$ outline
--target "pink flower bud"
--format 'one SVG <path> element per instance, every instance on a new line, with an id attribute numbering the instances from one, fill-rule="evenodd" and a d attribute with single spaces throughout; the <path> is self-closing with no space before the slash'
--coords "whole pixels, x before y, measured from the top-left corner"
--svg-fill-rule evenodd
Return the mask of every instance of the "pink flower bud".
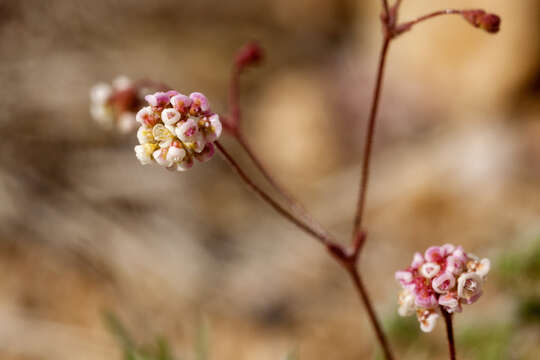
<path id="1" fill-rule="evenodd" d="M 414 255 L 413 260 L 411 264 L 411 267 L 416 270 L 417 269 L 425 262 L 424 258 L 421 253 L 417 252 Z"/>
<path id="2" fill-rule="evenodd" d="M 436 292 L 440 294 L 444 294 L 451 290 L 455 285 L 455 279 L 453 275 L 447 272 L 444 272 L 444 273 L 434 278 L 432 282 L 432 287 L 435 291 Z"/>
<path id="3" fill-rule="evenodd" d="M 427 249 L 425 253 L 425 257 L 426 261 L 433 262 L 437 262 L 441 261 L 444 256 L 446 252 L 444 248 L 436 246 L 432 246 Z"/>
<path id="4" fill-rule="evenodd" d="M 181 94 L 178 94 L 172 97 L 171 97 L 170 101 L 174 108 L 178 111 L 183 115 L 187 114 L 192 103 L 191 99 L 185 95 Z"/>
<path id="5" fill-rule="evenodd" d="M 177 125 L 175 132 L 177 136 L 181 141 L 186 142 L 193 142 L 197 140 L 198 130 L 197 122 L 195 118 L 188 118 L 187 120 L 182 122 Z"/>
<path id="6" fill-rule="evenodd" d="M 256 42 L 252 42 L 245 45 L 238 51 L 235 62 L 237 69 L 241 70 L 247 66 L 253 65 L 258 63 L 262 60 L 264 55 L 262 49 Z"/>
<path id="7" fill-rule="evenodd" d="M 462 261 L 456 257 L 452 255 L 453 256 L 448 256 L 446 259 L 446 271 L 455 275 L 458 275 L 462 273 L 464 268 L 464 265 Z"/>
<path id="8" fill-rule="evenodd" d="M 437 299 L 434 294 L 428 294 L 428 293 L 424 291 L 420 291 L 416 293 L 415 304 L 418 307 L 422 308 L 427 309 L 435 308 L 436 307 L 438 303 Z"/>
<path id="9" fill-rule="evenodd" d="M 413 281 L 413 275 L 410 271 L 404 270 L 400 270 L 395 273 L 395 279 L 401 283 L 403 285 L 410 283 Z"/>
<path id="10" fill-rule="evenodd" d="M 136 117 L 136 121 L 147 127 L 151 128 L 158 123 L 160 119 L 152 109 L 151 107 L 145 107 L 143 108 L 137 112 Z"/>
<path id="11" fill-rule="evenodd" d="M 203 150 L 199 153 L 195 153 L 194 155 L 197 160 L 201 162 L 203 162 L 207 161 L 212 158 L 215 153 L 215 149 L 214 144 L 210 142 L 206 144 Z"/>
<path id="12" fill-rule="evenodd" d="M 193 115 L 197 115 L 204 114 L 210 111 L 210 106 L 206 96 L 201 93 L 197 92 L 195 92 L 191 94 L 190 93 L 189 97 L 192 101 L 192 103 L 190 109 L 190 114 Z"/>
<path id="13" fill-rule="evenodd" d="M 169 104 L 170 99 L 167 93 L 161 92 L 156 92 L 156 93 L 148 95 L 145 96 L 145 99 L 152 107 L 157 108 L 162 108 Z"/>

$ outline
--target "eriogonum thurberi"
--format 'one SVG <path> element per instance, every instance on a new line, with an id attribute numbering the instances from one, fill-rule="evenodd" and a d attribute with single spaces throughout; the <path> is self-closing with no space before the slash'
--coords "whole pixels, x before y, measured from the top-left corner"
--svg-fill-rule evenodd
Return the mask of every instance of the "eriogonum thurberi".
<path id="1" fill-rule="evenodd" d="M 135 146 L 135 153 L 142 165 L 156 163 L 170 170 L 184 171 L 192 167 L 195 159 L 202 162 L 211 158 L 215 152 L 214 141 L 218 139 L 222 131 L 222 125 L 218 115 L 211 112 L 209 102 L 203 94 L 195 92 L 187 96 L 173 90 L 166 92 L 157 92 L 144 98 L 150 104 L 137 112 L 136 119 L 141 125 L 137 133 L 139 145 Z"/>
<path id="2" fill-rule="evenodd" d="M 399 305 L 398 312 L 400 316 L 407 316 L 416 313 L 422 331 L 427 332 L 432 331 L 439 316 L 441 308 L 450 314 L 462 311 L 462 305 L 475 303 L 482 294 L 483 285 L 490 268 L 490 261 L 486 259 L 480 259 L 474 255 L 464 251 L 462 247 L 449 244 L 441 246 L 434 246 L 427 249 L 424 255 L 415 252 L 411 265 L 404 270 L 396 271 L 395 278 L 403 287 L 398 300 Z"/>

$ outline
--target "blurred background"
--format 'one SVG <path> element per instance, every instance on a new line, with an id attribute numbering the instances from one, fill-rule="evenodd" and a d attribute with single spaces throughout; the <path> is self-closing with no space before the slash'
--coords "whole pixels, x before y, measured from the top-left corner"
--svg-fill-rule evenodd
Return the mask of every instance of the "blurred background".
<path id="1" fill-rule="evenodd" d="M 7 360 L 62 359 L 256 359 L 371 359 L 380 356 L 364 310 L 345 274 L 317 243 L 281 218 L 243 186 L 219 156 L 184 173 L 170 173 L 158 167 L 141 167 L 133 154 L 136 137 L 102 129 L 89 115 L 89 88 L 99 81 L 109 82 L 118 75 L 161 81 L 184 93 L 200 90 L 208 96 L 215 111 L 226 114 L 229 74 L 234 53 L 247 41 L 258 40 L 267 53 L 263 65 L 243 75 L 241 100 L 245 121 L 243 125 L 251 145 L 276 175 L 339 239 L 349 239 L 358 188 L 359 163 L 381 36 L 378 0 L 200 0 L 196 1 L 62 0 L 1 0 L 0 5 L 0 134 L 0 358 Z M 461 359 L 539 359 L 540 344 L 540 3 L 535 0 L 403 0 L 401 19 L 409 19 L 440 8 L 485 8 L 503 17 L 501 32 L 494 36 L 473 28 L 455 15 L 420 25 L 394 42 L 390 50 L 376 137 L 366 222 L 370 235 L 360 262 L 365 281 L 399 359 L 447 359 L 443 322 L 431 334 L 421 334 L 415 318 L 397 318 L 396 304 L 399 289 L 392 274 L 409 263 L 414 252 L 445 242 L 461 244 L 469 251 L 492 260 L 493 268 L 482 299 L 455 318 L 458 353 Z M 223 141 L 256 179 L 263 183 L 233 140 L 225 136 Z"/>

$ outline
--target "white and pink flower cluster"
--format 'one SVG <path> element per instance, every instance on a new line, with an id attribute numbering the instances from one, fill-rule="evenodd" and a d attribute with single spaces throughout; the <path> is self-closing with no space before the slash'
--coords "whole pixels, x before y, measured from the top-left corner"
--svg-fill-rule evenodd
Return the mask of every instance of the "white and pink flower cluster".
<path id="1" fill-rule="evenodd" d="M 139 107 L 143 96 L 134 85 L 130 79 L 124 76 L 118 76 L 113 80 L 112 84 L 103 83 L 99 83 L 93 86 L 90 91 L 90 113 L 93 119 L 101 126 L 106 129 L 114 129 L 123 134 L 127 134 L 137 128 L 137 124 L 135 120 L 135 110 Z"/>
<path id="2" fill-rule="evenodd" d="M 480 259 L 474 255 L 464 251 L 462 247 L 449 244 L 441 246 L 434 246 L 427 249 L 424 255 L 415 252 L 412 263 L 407 269 L 396 272 L 395 277 L 403 288 L 399 296 L 399 306 L 398 313 L 402 316 L 408 316 L 416 313 L 422 331 L 431 333 L 442 309 L 448 313 L 462 312 L 462 304 L 471 304 L 477 301 L 482 294 L 483 284 L 490 269 L 490 261 L 486 258 Z"/>
<path id="3" fill-rule="evenodd" d="M 150 105 L 141 109 L 136 115 L 136 119 L 141 125 L 137 133 L 137 137 L 140 144 L 135 147 L 136 156 L 143 165 L 154 162 L 170 170 L 184 171 L 192 167 L 195 159 L 203 162 L 209 160 L 215 152 L 214 142 L 221 136 L 222 126 L 218 115 L 211 112 L 209 102 L 203 94 L 195 92 L 187 96 L 172 90 L 167 92 L 157 92 L 144 98 Z"/>

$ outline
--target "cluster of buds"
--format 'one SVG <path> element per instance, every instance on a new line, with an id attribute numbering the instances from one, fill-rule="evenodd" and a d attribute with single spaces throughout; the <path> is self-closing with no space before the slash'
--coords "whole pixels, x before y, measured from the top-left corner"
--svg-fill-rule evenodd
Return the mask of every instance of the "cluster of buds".
<path id="1" fill-rule="evenodd" d="M 423 256 L 420 252 L 415 253 L 412 263 L 407 269 L 396 272 L 395 277 L 403 288 L 399 296 L 399 306 L 398 313 L 402 316 L 408 316 L 416 313 L 419 321 L 421 330 L 425 332 L 431 332 L 435 325 L 441 310 L 451 314 L 462 311 L 462 305 L 475 303 L 482 294 L 483 285 L 490 268 L 490 261 L 486 259 L 480 259 L 471 253 L 466 253 L 461 246 L 456 247 L 450 244 L 446 244 L 440 247 L 436 246 L 428 248 Z"/>
<path id="2" fill-rule="evenodd" d="M 119 76 L 113 80 L 112 84 L 100 83 L 93 86 L 90 91 L 90 113 L 94 120 L 103 127 L 107 129 L 116 129 L 121 133 L 128 133 L 136 129 L 137 125 L 135 118 L 136 111 L 142 104 L 146 89 L 140 89 L 128 78 L 124 76 Z"/>
<path id="3" fill-rule="evenodd" d="M 218 139 L 222 131 L 222 125 L 218 115 L 211 112 L 209 102 L 203 94 L 195 92 L 187 96 L 173 90 L 166 92 L 158 92 L 144 97 L 149 105 L 139 110 L 136 116 L 136 121 L 141 124 L 137 134 L 139 145 L 135 146 L 135 153 L 142 165 L 149 164 L 154 162 L 171 170 L 183 171 L 192 167 L 195 159 L 203 162 L 209 160 L 215 152 L 214 142 Z"/>

